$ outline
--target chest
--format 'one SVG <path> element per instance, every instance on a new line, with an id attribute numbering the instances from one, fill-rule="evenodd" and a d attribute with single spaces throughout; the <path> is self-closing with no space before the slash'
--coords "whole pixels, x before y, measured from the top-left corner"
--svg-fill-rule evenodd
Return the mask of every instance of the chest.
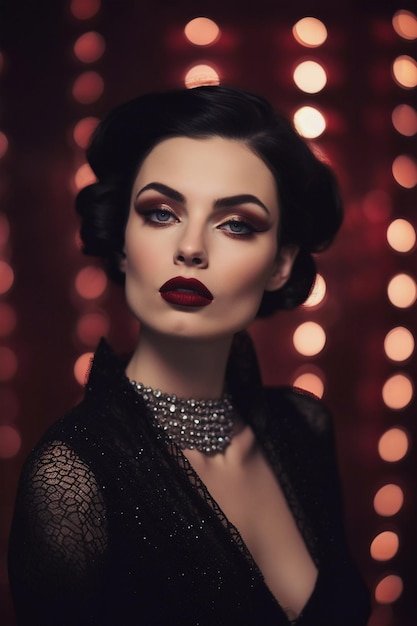
<path id="1" fill-rule="evenodd" d="M 268 587 L 282 606 L 289 607 L 293 617 L 299 614 L 313 591 L 318 572 L 307 549 L 282 490 L 274 473 L 260 450 L 256 449 L 245 463 L 234 462 L 208 465 L 204 463 L 199 463 L 198 458 L 190 458 L 197 472 L 212 496 L 232 524 L 236 527 L 262 574 Z"/>

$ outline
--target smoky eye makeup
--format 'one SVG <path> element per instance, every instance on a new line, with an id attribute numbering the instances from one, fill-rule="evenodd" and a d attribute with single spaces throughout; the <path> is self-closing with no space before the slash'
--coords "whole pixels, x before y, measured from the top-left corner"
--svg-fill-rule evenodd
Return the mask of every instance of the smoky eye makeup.
<path id="1" fill-rule="evenodd" d="M 244 225 L 253 232 L 266 232 L 272 225 L 272 221 L 270 217 L 263 213 L 261 214 L 256 211 L 251 211 L 250 209 L 240 208 L 235 208 L 235 210 L 224 212 L 219 221 L 220 223 L 240 223 Z"/>

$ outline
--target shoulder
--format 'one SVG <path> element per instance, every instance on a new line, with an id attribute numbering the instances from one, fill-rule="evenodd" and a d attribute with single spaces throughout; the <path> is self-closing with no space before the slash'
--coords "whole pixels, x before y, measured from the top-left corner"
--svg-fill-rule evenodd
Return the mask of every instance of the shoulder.
<path id="1" fill-rule="evenodd" d="M 333 429 L 333 422 L 331 414 L 323 401 L 311 393 L 296 387 L 284 386 L 280 387 L 270 387 L 265 389 L 265 396 L 269 412 L 274 422 L 279 422 L 282 426 L 286 426 L 291 429 L 296 428 L 301 429 L 321 438 L 332 435 Z"/>

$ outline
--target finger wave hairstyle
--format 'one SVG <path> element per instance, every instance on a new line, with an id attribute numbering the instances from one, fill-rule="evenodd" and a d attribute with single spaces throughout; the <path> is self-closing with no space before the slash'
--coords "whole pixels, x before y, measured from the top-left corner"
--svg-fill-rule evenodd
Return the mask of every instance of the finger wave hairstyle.
<path id="1" fill-rule="evenodd" d="M 343 209 L 335 176 L 329 167 L 317 158 L 285 117 L 277 113 L 265 99 L 244 90 L 222 86 L 202 86 L 197 88 L 144 95 L 119 106 L 107 115 L 97 127 L 87 150 L 87 159 L 98 181 L 80 190 L 76 200 L 76 208 L 81 218 L 81 236 L 85 254 L 103 258 L 110 279 L 124 283 L 124 275 L 120 268 L 132 186 L 140 165 L 155 145 L 167 138 L 182 136 L 193 138 L 206 138 L 214 136 L 242 141 L 267 165 L 276 180 L 280 207 L 279 246 L 298 246 L 299 250 L 290 278 L 282 288 L 274 292 L 265 292 L 257 316 L 266 316 L 278 309 L 289 309 L 304 302 L 311 290 L 316 274 L 316 266 L 312 255 L 327 249 L 343 221 Z"/>

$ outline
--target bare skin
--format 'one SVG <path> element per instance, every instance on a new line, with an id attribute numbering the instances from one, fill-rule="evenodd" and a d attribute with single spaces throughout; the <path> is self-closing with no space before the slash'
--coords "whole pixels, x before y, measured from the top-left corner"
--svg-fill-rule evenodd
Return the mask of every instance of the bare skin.
<path id="1" fill-rule="evenodd" d="M 318 573 L 294 520 L 282 491 L 249 426 L 245 426 L 234 437 L 231 444 L 224 453 L 209 457 L 196 450 L 184 450 L 185 455 L 229 520 L 236 527 L 264 577 L 266 584 L 279 603 L 293 620 L 298 616 L 312 594 Z"/>

